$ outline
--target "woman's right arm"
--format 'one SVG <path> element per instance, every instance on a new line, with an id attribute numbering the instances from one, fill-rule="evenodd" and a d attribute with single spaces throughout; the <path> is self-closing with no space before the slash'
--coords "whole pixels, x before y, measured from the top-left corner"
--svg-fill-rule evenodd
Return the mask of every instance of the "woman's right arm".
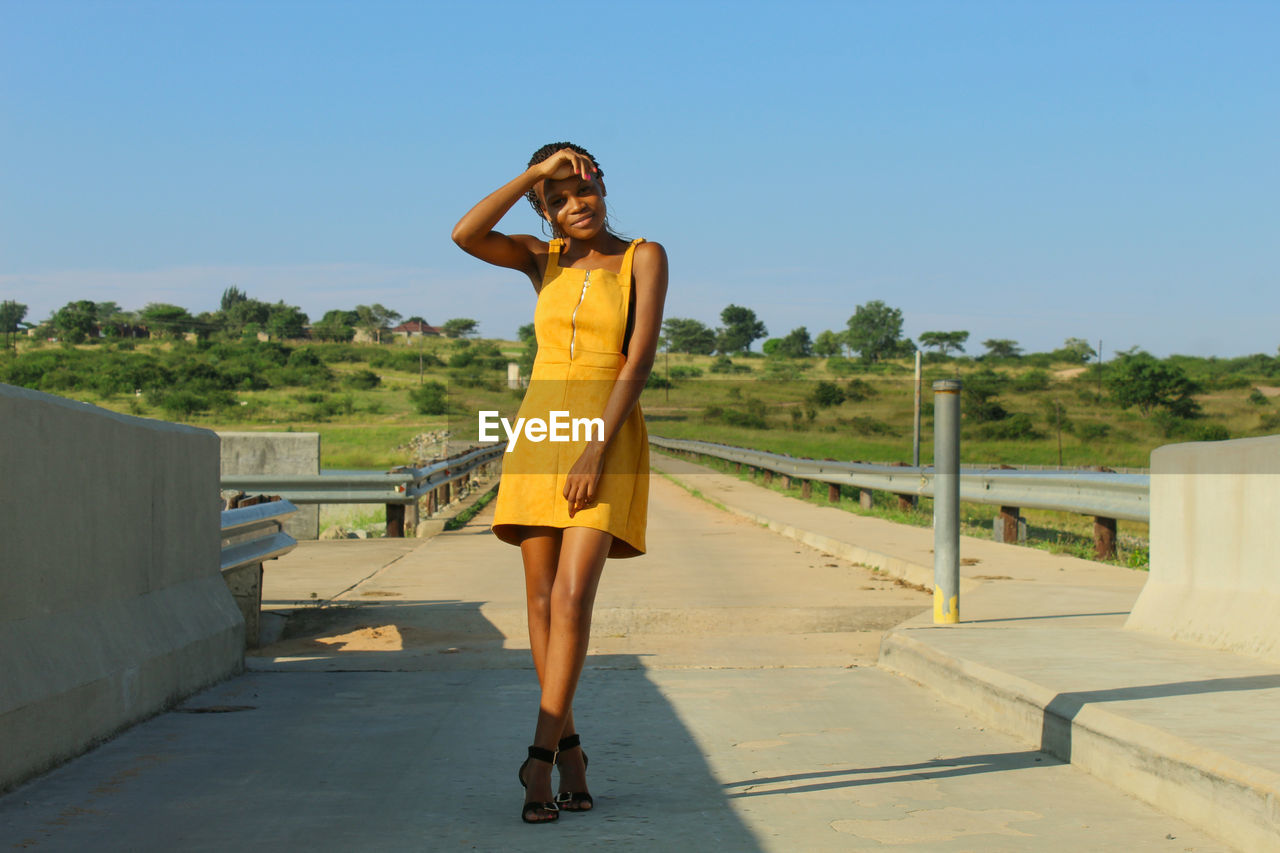
<path id="1" fill-rule="evenodd" d="M 457 245 L 468 253 L 491 264 L 523 271 L 537 283 L 540 279 L 534 250 L 544 245 L 541 241 L 527 235 L 509 236 L 493 230 L 515 203 L 546 178 L 560 178 L 592 168 L 591 161 L 568 149 L 563 149 L 542 162 L 529 167 L 526 171 L 486 197 L 465 214 L 452 231 L 452 238 Z"/>

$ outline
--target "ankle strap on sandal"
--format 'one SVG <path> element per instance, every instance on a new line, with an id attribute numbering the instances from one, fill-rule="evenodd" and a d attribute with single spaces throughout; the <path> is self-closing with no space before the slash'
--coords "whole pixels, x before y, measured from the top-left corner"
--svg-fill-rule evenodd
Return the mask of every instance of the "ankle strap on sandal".
<path id="1" fill-rule="evenodd" d="M 553 764 L 555 763 L 556 751 L 533 745 L 528 746 L 528 754 L 529 758 L 538 760 Z"/>
<path id="2" fill-rule="evenodd" d="M 558 751 L 565 751 L 580 746 L 580 739 L 578 734 L 574 733 L 563 738 L 559 741 L 558 747 Z"/>

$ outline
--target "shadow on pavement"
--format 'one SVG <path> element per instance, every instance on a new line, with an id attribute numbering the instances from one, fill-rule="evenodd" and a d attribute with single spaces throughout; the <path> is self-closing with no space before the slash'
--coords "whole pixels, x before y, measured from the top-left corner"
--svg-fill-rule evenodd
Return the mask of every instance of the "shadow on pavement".
<path id="1" fill-rule="evenodd" d="M 345 651 L 350 644 L 319 645 L 315 637 L 290 639 L 319 646 L 311 651 L 334 664 L 384 662 L 379 671 L 257 671 L 223 682 L 0 799 L 0 846 L 59 850 L 138 851 L 520 849 L 655 849 L 672 845 L 750 851 L 763 849 L 734 810 L 687 727 L 633 655 L 592 656 L 574 704 L 597 808 L 588 814 L 565 814 L 552 826 L 527 826 L 519 820 L 523 794 L 515 775 L 532 735 L 540 691 L 526 650 L 491 647 L 503 633 L 483 616 L 475 602 L 411 602 L 360 608 L 359 621 L 394 626 L 401 639 L 400 649 Z M 441 653 L 437 647 L 446 642 L 457 648 L 486 643 L 483 666 L 461 666 L 469 652 Z M 435 656 L 449 659 L 448 669 L 429 665 Z"/>
<path id="2" fill-rule="evenodd" d="M 727 794 L 731 798 L 767 796 L 857 787 L 912 780 L 933 780 L 996 772 L 1003 772 L 1058 765 L 1058 761 L 1034 750 L 1016 752 L 974 755 L 952 758 L 941 758 L 913 764 L 862 767 L 770 777 L 759 777 L 737 782 L 725 783 L 724 789 L 743 788 L 748 789 Z M 749 790 L 760 786 L 775 786 L 810 779 L 832 779 L 826 782 L 778 787 L 770 787 L 766 790 Z M 837 780 L 833 777 L 856 777 Z"/>
<path id="3" fill-rule="evenodd" d="M 1073 721 L 1086 705 L 1102 703 L 1161 698 L 1209 693 L 1260 690 L 1280 688 L 1280 674 L 1209 679 L 1057 694 L 1045 708 L 1042 725 L 1041 749 L 1065 761 L 1071 761 Z"/>

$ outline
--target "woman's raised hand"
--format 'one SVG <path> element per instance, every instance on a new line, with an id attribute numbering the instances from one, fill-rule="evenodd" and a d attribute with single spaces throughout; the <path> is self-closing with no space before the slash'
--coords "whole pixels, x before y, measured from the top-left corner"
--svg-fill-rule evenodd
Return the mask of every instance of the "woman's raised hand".
<path id="1" fill-rule="evenodd" d="M 539 172 L 544 179 L 555 180 L 561 180 L 577 175 L 588 181 L 595 176 L 596 171 L 595 166 L 591 159 L 569 148 L 565 148 L 558 151 L 537 165 Z"/>

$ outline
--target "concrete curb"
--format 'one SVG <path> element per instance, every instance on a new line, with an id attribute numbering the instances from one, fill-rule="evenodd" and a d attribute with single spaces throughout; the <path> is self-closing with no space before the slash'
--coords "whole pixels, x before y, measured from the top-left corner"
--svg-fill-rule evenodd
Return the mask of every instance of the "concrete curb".
<path id="1" fill-rule="evenodd" d="M 1275 849 L 1280 832 L 1280 776 L 1263 768 L 1251 766 L 1158 729 L 1108 711 L 1101 706 L 1070 700 L 1031 681 L 938 650 L 913 635 L 917 629 L 899 626 L 882 639 L 879 666 L 917 682 L 1007 732 L 1038 745 L 1041 750 L 1108 781 L 1125 792 L 1245 850 Z"/>

